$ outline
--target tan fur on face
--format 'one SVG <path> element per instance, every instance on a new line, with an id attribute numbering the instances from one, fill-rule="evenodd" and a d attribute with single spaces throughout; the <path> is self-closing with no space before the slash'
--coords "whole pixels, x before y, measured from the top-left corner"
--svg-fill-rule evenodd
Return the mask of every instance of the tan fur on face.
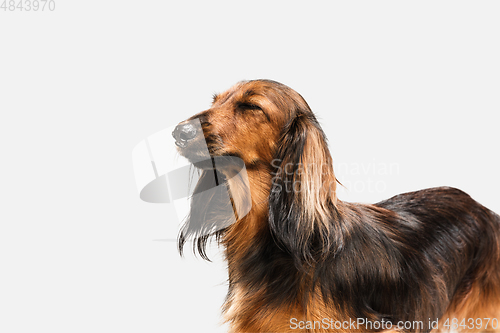
<path id="1" fill-rule="evenodd" d="M 297 92 L 279 83 L 265 80 L 240 82 L 227 91 L 215 96 L 211 108 L 192 117 L 199 119 L 212 157 L 239 157 L 245 164 L 244 173 L 239 166 L 227 165 L 217 170 L 224 174 L 234 213 L 223 214 L 219 211 L 210 211 L 212 219 L 217 221 L 232 218 L 234 223 L 217 223 L 226 227 L 214 234 L 225 250 L 229 277 L 229 292 L 223 308 L 225 321 L 229 323 L 231 333 L 254 332 L 370 332 L 366 329 L 334 328 L 292 329 L 290 320 L 320 322 L 326 318 L 336 321 L 356 320 L 357 315 L 366 316 L 368 320 L 386 319 L 431 320 L 439 319 L 441 326 L 436 332 L 443 332 L 445 319 L 500 318 L 500 217 L 457 189 L 439 188 L 405 193 L 372 205 L 341 202 L 336 195 L 336 180 L 325 134 L 306 102 Z M 492 331 L 491 326 L 474 329 L 469 332 Z M 289 192 L 282 187 L 290 181 L 293 189 Z M 209 166 L 203 172 L 214 172 Z M 192 140 L 203 141 L 203 136 Z"/>

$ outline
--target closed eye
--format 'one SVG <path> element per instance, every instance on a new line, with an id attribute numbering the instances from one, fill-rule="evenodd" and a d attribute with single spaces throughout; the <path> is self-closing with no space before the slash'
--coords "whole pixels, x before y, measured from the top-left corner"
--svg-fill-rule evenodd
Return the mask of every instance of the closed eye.
<path id="1" fill-rule="evenodd" d="M 270 116 L 259 106 L 258 105 L 244 102 L 240 102 L 239 104 L 238 102 L 238 109 L 244 112 L 244 111 L 251 110 L 257 110 L 264 114 L 267 120 L 270 121 Z"/>
<path id="2" fill-rule="evenodd" d="M 262 112 L 262 108 L 259 106 L 254 104 L 248 103 L 238 103 L 238 107 L 241 109 L 248 110 L 261 110 Z"/>

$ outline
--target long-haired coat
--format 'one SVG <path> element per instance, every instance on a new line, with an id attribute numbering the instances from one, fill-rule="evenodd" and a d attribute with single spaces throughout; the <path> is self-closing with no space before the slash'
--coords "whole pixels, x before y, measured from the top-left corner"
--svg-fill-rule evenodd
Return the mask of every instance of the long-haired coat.
<path id="1" fill-rule="evenodd" d="M 210 236 L 215 236 L 225 250 L 229 276 L 229 289 L 223 310 L 232 332 L 356 332 L 379 331 L 426 332 L 451 329 L 457 331 L 494 331 L 495 320 L 500 320 L 500 217 L 458 189 L 443 187 L 402 194 L 373 205 L 342 202 L 335 196 L 336 180 L 325 135 L 307 103 L 297 92 L 282 84 L 268 80 L 255 80 L 238 83 L 227 91 L 215 96 L 211 108 L 190 118 L 201 121 L 202 134 L 182 123 L 173 131 L 181 154 L 190 160 L 196 155 L 198 144 L 206 141 L 211 158 L 234 156 L 243 161 L 247 171 L 252 207 L 249 213 L 222 229 L 207 233 L 200 230 L 228 218 L 228 214 L 217 210 L 216 196 L 195 196 L 191 205 L 205 210 L 203 223 L 191 224 L 188 217 L 179 238 L 179 247 L 181 251 L 186 240 L 192 237 L 195 249 L 206 259 L 205 247 Z M 231 204 L 236 207 L 245 195 L 230 163 L 218 169 L 220 181 L 231 192 Z M 213 163 L 197 164 L 203 171 L 197 187 L 203 187 L 209 173 L 213 173 Z M 487 329 L 485 318 L 490 318 Z"/>

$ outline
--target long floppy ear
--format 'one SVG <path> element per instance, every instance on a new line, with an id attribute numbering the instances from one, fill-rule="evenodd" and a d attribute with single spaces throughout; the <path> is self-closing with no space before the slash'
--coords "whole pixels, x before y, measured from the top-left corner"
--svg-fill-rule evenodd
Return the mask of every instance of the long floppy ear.
<path id="1" fill-rule="evenodd" d="M 328 149 L 325 136 L 312 111 L 299 113 L 287 124 L 281 137 L 277 152 L 272 164 L 274 168 L 272 188 L 269 199 L 269 221 L 271 230 L 278 243 L 294 257 L 296 264 L 313 263 L 329 252 L 334 244 L 336 235 L 333 220 L 337 218 L 336 199 L 336 179 L 333 172 L 332 159 Z"/>

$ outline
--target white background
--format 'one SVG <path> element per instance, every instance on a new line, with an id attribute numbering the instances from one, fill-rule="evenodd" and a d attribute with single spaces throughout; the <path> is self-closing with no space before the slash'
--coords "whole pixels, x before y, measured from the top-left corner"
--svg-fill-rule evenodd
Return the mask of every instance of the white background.
<path id="1" fill-rule="evenodd" d="M 226 271 L 218 250 L 211 251 L 215 263 L 207 263 L 188 254 L 184 260 L 178 256 L 174 242 L 156 240 L 176 237 L 178 222 L 170 206 L 140 202 L 134 179 L 131 155 L 133 147 L 145 137 L 209 107 L 212 93 L 223 91 L 241 79 L 269 78 L 287 84 L 302 94 L 319 117 L 328 136 L 334 161 L 344 166 L 336 173 L 341 182 L 352 186 L 340 196 L 347 201 L 375 202 L 404 191 L 442 185 L 459 187 L 490 208 L 500 213 L 500 176 L 498 116 L 500 108 L 500 2 L 425 1 L 411 2 L 392 1 L 306 2 L 274 1 L 261 2 L 71 1 L 56 0 L 55 12 L 0 12 L 0 111 L 1 164 L 0 185 L 0 332 L 224 332 L 227 328 L 220 325 L 220 309 L 226 290 Z M 391 172 L 382 171 L 388 164 L 394 166 Z"/>

